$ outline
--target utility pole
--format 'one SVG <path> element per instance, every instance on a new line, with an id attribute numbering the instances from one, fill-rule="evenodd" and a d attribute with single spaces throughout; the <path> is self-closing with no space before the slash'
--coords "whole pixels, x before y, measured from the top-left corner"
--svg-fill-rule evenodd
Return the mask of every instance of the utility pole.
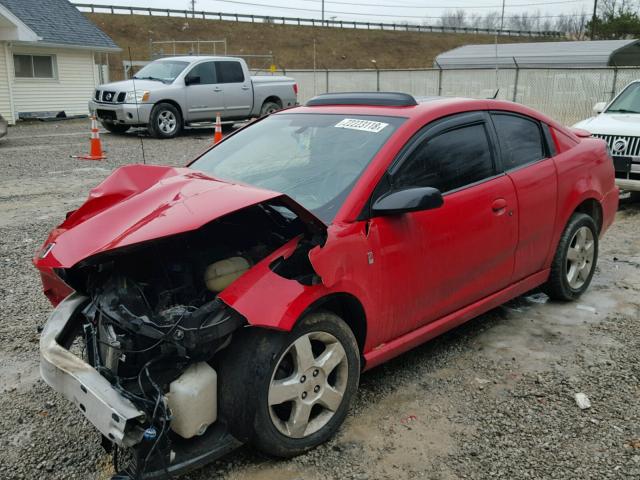
<path id="1" fill-rule="evenodd" d="M 496 90 L 499 88 L 499 73 L 498 50 L 498 38 L 499 32 L 496 28 L 495 41 L 495 55 L 496 59 L 495 72 Z M 502 5 L 500 25 L 500 32 L 501 34 L 504 27 L 504 22 L 505 6 L 506 0 L 502 0 Z"/>
<path id="2" fill-rule="evenodd" d="M 322 24 L 324 27 L 325 15 L 325 2 L 326 1 L 322 0 L 322 14 L 321 16 L 322 20 Z"/>
<path id="3" fill-rule="evenodd" d="M 195 18 L 195 8 L 196 0 L 190 0 L 191 5 L 192 17 L 193 18 Z"/>
<path id="4" fill-rule="evenodd" d="M 592 23 L 590 35 L 592 41 L 595 37 L 595 30 L 597 18 L 597 6 L 598 0 L 594 0 L 594 5 L 592 19 Z"/>

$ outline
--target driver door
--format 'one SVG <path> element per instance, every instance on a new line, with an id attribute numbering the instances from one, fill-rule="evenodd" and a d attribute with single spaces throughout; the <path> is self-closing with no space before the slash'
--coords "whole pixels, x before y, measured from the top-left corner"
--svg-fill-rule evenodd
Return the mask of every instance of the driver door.
<path id="1" fill-rule="evenodd" d="M 194 66 L 185 77 L 187 109 L 186 116 L 186 122 L 214 122 L 218 111 L 222 116 L 224 109 L 224 93 L 217 81 L 214 61 L 205 61 Z"/>
<path id="2" fill-rule="evenodd" d="M 507 286 L 512 277 L 517 239 L 517 199 L 513 184 L 507 176 L 499 173 L 493 135 L 488 123 L 488 115 L 480 111 L 449 117 L 423 129 L 407 145 L 374 193 L 373 201 L 388 192 L 409 187 L 435 187 L 443 193 L 444 204 L 437 209 L 371 218 L 369 236 L 378 268 L 383 272 L 380 288 L 382 316 L 387 324 L 384 330 L 388 338 L 379 340 L 388 341 L 464 307 Z"/>

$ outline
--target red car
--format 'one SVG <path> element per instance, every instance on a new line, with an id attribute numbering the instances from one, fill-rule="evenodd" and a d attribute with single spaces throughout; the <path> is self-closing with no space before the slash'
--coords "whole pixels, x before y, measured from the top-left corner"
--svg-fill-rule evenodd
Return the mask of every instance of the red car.
<path id="1" fill-rule="evenodd" d="M 41 371 L 46 382 L 72 400 L 102 434 L 106 449 L 127 448 L 131 464 L 116 466 L 122 478 L 155 478 L 197 467 L 246 442 L 269 455 L 292 457 L 329 439 L 343 422 L 363 372 L 521 294 L 540 286 L 552 299 L 573 300 L 586 290 L 595 271 L 599 239 L 611 224 L 618 204 L 613 165 L 604 142 L 564 127 L 532 109 L 505 101 L 431 98 L 418 102 L 410 95 L 389 93 L 322 94 L 304 105 L 263 118 L 225 138 L 185 168 L 135 165 L 123 166 L 92 191 L 87 201 L 50 234 L 34 261 L 41 272 L 45 293 L 56 307 L 41 337 Z"/>

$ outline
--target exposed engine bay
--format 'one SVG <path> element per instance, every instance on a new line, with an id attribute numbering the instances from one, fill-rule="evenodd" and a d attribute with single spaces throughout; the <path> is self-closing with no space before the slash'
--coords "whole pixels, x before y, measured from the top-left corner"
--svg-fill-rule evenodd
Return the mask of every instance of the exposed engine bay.
<path id="1" fill-rule="evenodd" d="M 270 268 L 279 275 L 309 284 L 318 280 L 308 261 L 308 252 L 316 243 L 298 217 L 281 204 L 264 204 L 251 206 L 216 220 L 197 230 L 103 253 L 83 261 L 71 268 L 56 272 L 66 283 L 89 299 L 81 311 L 81 335 L 85 361 L 98 371 L 120 393 L 145 414 L 138 427 L 136 437 L 139 441 L 124 452 L 105 437 L 102 445 L 114 452 L 115 472 L 125 472 L 121 478 L 146 478 L 146 472 L 164 472 L 168 477 L 173 462 L 194 443 L 196 451 L 206 452 L 208 442 L 215 442 L 218 419 L 216 404 L 217 392 L 216 360 L 218 354 L 229 344 L 236 330 L 247 324 L 245 318 L 220 300 L 217 295 L 256 264 L 292 239 L 299 237 L 298 247 L 289 259 L 279 258 Z"/>

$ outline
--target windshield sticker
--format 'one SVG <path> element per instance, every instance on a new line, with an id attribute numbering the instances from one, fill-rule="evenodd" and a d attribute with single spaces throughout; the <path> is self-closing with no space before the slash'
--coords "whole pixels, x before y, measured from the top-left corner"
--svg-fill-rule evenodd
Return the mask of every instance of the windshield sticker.
<path id="1" fill-rule="evenodd" d="M 377 133 L 384 129 L 389 124 L 381 122 L 366 120 L 345 118 L 335 125 L 336 128 L 343 128 L 364 131 L 373 133 Z"/>

